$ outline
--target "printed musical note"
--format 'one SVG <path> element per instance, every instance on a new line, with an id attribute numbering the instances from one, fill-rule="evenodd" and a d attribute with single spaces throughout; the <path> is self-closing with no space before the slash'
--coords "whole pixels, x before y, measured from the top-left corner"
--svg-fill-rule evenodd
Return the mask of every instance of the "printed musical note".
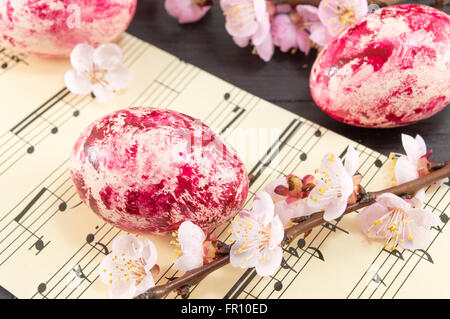
<path id="1" fill-rule="evenodd" d="M 75 273 L 78 278 L 85 280 L 91 283 L 91 281 L 86 276 L 83 272 L 83 270 L 81 266 L 79 265 L 77 265 L 72 268 L 72 269 Z"/>
<path id="2" fill-rule="evenodd" d="M 92 246 L 92 247 L 101 252 L 105 255 L 108 255 L 110 252 L 107 246 L 104 244 L 100 242 L 95 242 L 97 243 L 92 244 L 95 239 L 95 236 L 92 234 L 88 234 L 86 240 L 86 242 Z M 99 249 L 95 246 L 100 246 L 101 249 Z"/>
<path id="3" fill-rule="evenodd" d="M 379 284 L 383 284 L 385 287 L 386 285 L 382 279 L 379 275 L 378 273 L 375 273 L 374 277 L 372 279 L 373 282 L 379 285 Z"/>
<path id="4" fill-rule="evenodd" d="M 272 277 L 275 281 L 275 283 L 273 285 L 273 289 L 276 291 L 281 291 L 283 288 L 283 283 L 277 279 L 273 277 Z"/>
<path id="5" fill-rule="evenodd" d="M 392 250 L 388 250 L 384 248 L 383 247 L 383 251 L 389 253 L 389 254 L 394 256 L 400 259 L 400 260 L 404 260 L 403 254 L 397 249 Z"/>
<path id="6" fill-rule="evenodd" d="M 340 227 L 335 224 L 331 224 L 330 222 L 325 222 L 327 223 L 323 224 L 323 227 L 328 229 L 332 231 L 333 232 L 337 232 L 335 231 L 339 230 L 347 234 L 349 234 L 349 232 L 344 229 Z"/>
<path id="7" fill-rule="evenodd" d="M 289 247 L 286 249 L 287 248 L 283 248 L 283 250 L 291 255 L 292 255 L 298 258 L 299 256 L 296 249 L 293 247 Z"/>
<path id="8" fill-rule="evenodd" d="M 304 238 L 300 238 L 297 242 L 297 247 L 301 249 L 303 249 L 305 247 L 306 243 L 305 239 Z"/>
<path id="9" fill-rule="evenodd" d="M 31 246 L 30 246 L 28 250 L 30 250 L 33 248 L 35 248 L 37 250 L 36 255 L 37 255 L 51 242 L 49 241 L 46 243 L 42 240 L 43 236 L 42 236 L 37 239 L 37 241 Z M 38 237 L 33 233 L 31 232 L 35 238 L 36 237 Z M 24 227 L 23 224 L 22 227 Z M 29 230 L 27 229 L 29 232 L 30 232 Z"/>
<path id="10" fill-rule="evenodd" d="M 82 205 L 83 203 L 83 201 L 81 201 L 79 202 L 70 208 L 72 209 L 76 208 Z"/>
<path id="11" fill-rule="evenodd" d="M 14 219 L 17 223 L 20 223 L 21 220 L 26 214 L 35 204 L 42 196 L 47 190 L 44 186 L 36 195 L 27 205 Z"/>
<path id="12" fill-rule="evenodd" d="M 37 288 L 37 292 L 45 299 L 47 299 L 47 298 L 44 294 L 47 289 L 47 287 L 45 283 L 40 283 Z"/>
<path id="13" fill-rule="evenodd" d="M 293 271 L 294 272 L 296 272 L 287 262 L 285 258 L 283 256 L 281 263 L 281 267 L 284 269 L 289 269 Z"/>
<path id="14" fill-rule="evenodd" d="M 317 248 L 309 246 L 309 247 L 306 248 L 306 252 L 307 251 L 309 250 L 313 252 L 311 253 L 312 252 L 307 252 L 310 253 L 315 257 L 323 261 L 325 261 L 324 257 L 321 251 Z"/>
<path id="15" fill-rule="evenodd" d="M 27 56 L 26 55 L 21 53 L 19 54 L 14 54 L 10 52 L 4 48 L 0 48 L 0 66 L 1 70 L 0 74 L 2 74 L 9 70 L 16 65 L 20 63 L 24 65 L 29 65 L 26 60 Z"/>
<path id="16" fill-rule="evenodd" d="M 418 249 L 413 252 L 413 253 L 418 256 L 422 259 L 423 259 L 433 264 L 434 264 L 434 262 L 430 254 L 426 251 L 422 249 Z M 421 253 L 418 253 L 419 252 Z"/>

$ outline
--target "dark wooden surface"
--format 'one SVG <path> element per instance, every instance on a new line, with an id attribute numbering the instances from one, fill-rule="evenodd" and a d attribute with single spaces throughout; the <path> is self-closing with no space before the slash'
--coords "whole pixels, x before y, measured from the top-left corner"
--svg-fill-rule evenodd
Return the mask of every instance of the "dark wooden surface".
<path id="1" fill-rule="evenodd" d="M 238 48 L 224 29 L 224 16 L 217 3 L 212 9 L 202 20 L 196 23 L 187 25 L 180 25 L 165 12 L 163 0 L 138 0 L 137 12 L 128 32 L 189 62 L 253 94 L 269 101 L 336 132 L 361 143 L 381 153 L 387 155 L 392 151 L 402 152 L 400 133 L 406 133 L 412 135 L 419 134 L 423 136 L 429 148 L 434 150 L 433 160 L 450 160 L 450 106 L 436 115 L 419 123 L 405 127 L 390 129 L 369 129 L 350 126 L 339 122 L 329 117 L 314 104 L 310 95 L 308 82 L 310 69 L 316 55 L 315 50 L 307 57 L 300 53 L 293 55 L 277 51 L 272 60 L 268 63 L 263 62 L 260 58 L 251 54 L 251 48 Z M 449 8 L 444 8 L 447 13 Z"/>

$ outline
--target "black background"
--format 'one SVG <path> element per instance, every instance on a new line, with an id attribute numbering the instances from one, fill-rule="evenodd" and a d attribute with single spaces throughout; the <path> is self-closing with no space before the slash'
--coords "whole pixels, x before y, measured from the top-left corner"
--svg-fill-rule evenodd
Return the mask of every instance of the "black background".
<path id="1" fill-rule="evenodd" d="M 438 161 L 450 160 L 450 108 L 448 107 L 433 117 L 410 126 L 391 129 L 373 129 L 354 127 L 339 122 L 331 118 L 318 108 L 312 100 L 309 89 L 309 79 L 310 69 L 316 56 L 316 50 L 306 56 L 299 52 L 294 55 L 277 50 L 272 60 L 268 64 L 252 54 L 250 47 L 242 49 L 236 46 L 224 28 L 225 20 L 219 5 L 215 4 L 208 14 L 197 23 L 181 25 L 166 13 L 163 0 L 138 0 L 137 12 L 128 32 L 189 62 L 255 95 L 271 102 L 386 155 L 392 151 L 403 152 L 400 135 L 402 133 L 413 135 L 419 134 L 423 136 L 429 149 L 434 151 L 432 159 Z M 448 13 L 450 9 L 448 5 L 444 10 Z"/>

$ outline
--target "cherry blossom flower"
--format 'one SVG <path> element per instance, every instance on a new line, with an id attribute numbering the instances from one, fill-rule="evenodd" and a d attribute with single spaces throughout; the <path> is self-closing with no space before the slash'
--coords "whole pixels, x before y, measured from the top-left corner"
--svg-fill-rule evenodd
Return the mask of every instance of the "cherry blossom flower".
<path id="1" fill-rule="evenodd" d="M 422 137 L 418 135 L 414 138 L 406 134 L 402 134 L 402 143 L 405 150 L 406 154 L 399 157 L 396 161 L 394 170 L 397 183 L 405 183 L 416 179 L 429 173 L 428 166 L 428 159 L 432 152 L 433 151 L 427 152 L 426 144 Z M 415 194 L 413 199 L 416 206 L 420 206 L 425 198 L 425 189 L 421 189 Z M 436 184 L 440 185 L 449 179 L 443 179 Z"/>
<path id="2" fill-rule="evenodd" d="M 194 0 L 165 0 L 165 9 L 172 17 L 177 18 L 180 24 L 189 23 L 195 22 L 199 20 L 210 10 L 211 6 L 198 5 L 198 1 Z"/>
<path id="3" fill-rule="evenodd" d="M 137 237 L 130 235 L 120 235 L 113 241 L 111 253 L 104 257 L 99 267 L 100 279 L 105 283 L 109 285 L 109 289 L 110 298 L 119 299 L 130 299 L 144 292 L 155 285 L 152 273 L 156 266 L 157 252 L 155 245 L 150 240 L 146 239 L 142 241 Z"/>
<path id="4" fill-rule="evenodd" d="M 307 175 L 301 179 L 294 175 L 289 175 L 277 179 L 268 184 L 264 189 L 271 197 L 274 202 L 275 208 L 275 213 L 280 219 L 283 225 L 286 226 L 290 225 L 292 218 L 307 216 L 314 212 L 308 207 L 306 198 L 308 197 L 311 188 L 314 187 L 313 182 L 313 175 Z"/>
<path id="5" fill-rule="evenodd" d="M 285 14 L 279 14 L 274 18 L 272 26 L 272 31 L 273 41 L 275 45 L 279 46 L 282 52 L 286 52 L 292 49 L 299 49 L 308 56 L 311 46 L 311 42 L 309 38 L 309 34 L 305 30 L 298 28 L 292 21 L 289 15 Z"/>
<path id="6" fill-rule="evenodd" d="M 319 5 L 318 10 L 318 14 L 323 24 L 327 26 L 330 33 L 334 36 L 336 35 L 345 28 L 349 25 L 354 23 L 368 13 L 368 5 L 367 0 L 322 0 Z"/>
<path id="7" fill-rule="evenodd" d="M 206 239 L 206 236 L 201 228 L 196 225 L 190 221 L 184 221 L 180 226 L 178 230 L 177 237 L 178 243 L 173 242 L 181 247 L 181 251 L 175 251 L 179 256 L 175 263 L 173 267 L 178 270 L 183 271 L 188 271 L 203 265 L 203 257 L 204 253 L 203 244 Z"/>
<path id="8" fill-rule="evenodd" d="M 65 83 L 69 91 L 75 94 L 84 95 L 89 94 L 93 92 L 98 101 L 105 104 L 111 103 L 114 94 L 120 90 L 129 86 L 131 82 L 131 73 L 122 63 L 122 52 L 119 46 L 115 44 L 104 44 L 95 49 L 91 46 L 87 44 L 78 44 L 71 53 L 71 62 L 73 69 L 67 71 L 64 77 Z"/>
<path id="9" fill-rule="evenodd" d="M 255 267 L 257 274 L 261 276 L 267 276 L 271 275 L 277 270 L 281 263 L 282 259 L 282 250 L 281 246 L 284 236 L 284 228 L 279 218 L 274 213 L 274 204 L 269 194 L 263 191 L 256 194 L 253 204 L 252 211 L 243 210 L 234 219 L 232 223 L 232 236 L 235 241 L 231 248 L 230 255 L 230 262 L 235 267 L 248 268 Z"/>
<path id="10" fill-rule="evenodd" d="M 326 155 L 322 161 L 318 174 L 314 181 L 315 187 L 312 189 L 308 198 L 308 206 L 316 212 L 320 211 L 324 211 L 324 219 L 328 221 L 338 218 L 344 213 L 350 198 L 354 191 L 355 187 L 353 180 L 353 175 L 355 174 L 359 164 L 359 159 L 357 154 L 353 147 L 349 146 L 347 150 L 346 160 L 344 166 L 341 160 L 333 154 Z"/>
<path id="11" fill-rule="evenodd" d="M 296 5 L 296 24 L 309 32 L 309 36 L 312 41 L 319 47 L 323 47 L 331 41 L 333 37 L 329 32 L 328 29 L 321 21 L 318 14 L 318 8 L 314 6 L 308 5 Z"/>
<path id="12" fill-rule="evenodd" d="M 395 250 L 397 246 L 410 250 L 421 249 L 425 249 L 429 243 L 430 239 L 430 227 L 439 225 L 439 218 L 434 214 L 425 210 L 411 207 L 409 203 L 394 194 L 386 193 L 377 197 L 376 203 L 362 210 L 358 216 L 362 223 L 361 225 L 364 232 L 370 239 L 381 239 L 385 240 L 384 246 L 391 250 Z"/>
<path id="13" fill-rule="evenodd" d="M 275 17 L 272 24 L 272 35 L 275 44 L 280 47 L 281 51 L 286 52 L 290 50 L 300 49 L 306 55 L 308 54 L 311 48 L 311 40 L 318 46 L 323 48 L 332 38 L 326 26 L 320 21 L 317 8 L 310 5 L 297 5 L 295 11 L 292 11 L 288 14 L 280 14 Z"/>
<path id="14" fill-rule="evenodd" d="M 232 36 L 235 43 L 241 47 L 246 47 L 251 40 L 254 47 L 254 52 L 260 56 L 266 62 L 270 60 L 274 51 L 274 47 L 270 30 L 270 17 L 265 0 L 221 0 L 220 3 L 226 18 L 226 31 Z"/>

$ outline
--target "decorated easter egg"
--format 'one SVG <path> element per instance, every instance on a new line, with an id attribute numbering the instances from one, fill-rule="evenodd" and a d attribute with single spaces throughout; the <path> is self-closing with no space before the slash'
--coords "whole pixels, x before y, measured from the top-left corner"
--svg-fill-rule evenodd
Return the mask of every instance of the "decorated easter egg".
<path id="1" fill-rule="evenodd" d="M 97 0 L 93 1 L 81 0 L 37 0 L 33 1 L 25 0 L 0 0 L 0 46 L 12 49 L 18 52 L 48 56 L 68 56 L 75 45 L 79 43 L 88 43 L 94 46 L 104 43 L 112 42 L 127 28 L 134 14 L 137 0 Z"/>
<path id="2" fill-rule="evenodd" d="M 80 197 L 98 215 L 106 221 L 128 232 L 144 234 L 164 233 L 177 229 L 183 221 L 190 220 L 207 231 L 233 217 L 239 210 L 243 204 L 248 192 L 248 179 L 244 166 L 233 149 L 228 146 L 207 126 L 189 116 L 172 111 L 149 108 L 132 108 L 115 112 L 92 123 L 81 135 L 75 144 L 71 158 L 71 176 Z"/>
<path id="3" fill-rule="evenodd" d="M 347 28 L 327 45 L 318 56 L 313 66 L 310 78 L 310 87 L 312 96 L 318 106 L 333 118 L 349 124 L 368 127 L 392 127 L 406 125 L 425 119 L 445 108 L 450 101 L 450 16 L 443 12 L 428 6 L 416 5 L 399 5 L 380 9 L 369 14 L 355 24 Z"/>

